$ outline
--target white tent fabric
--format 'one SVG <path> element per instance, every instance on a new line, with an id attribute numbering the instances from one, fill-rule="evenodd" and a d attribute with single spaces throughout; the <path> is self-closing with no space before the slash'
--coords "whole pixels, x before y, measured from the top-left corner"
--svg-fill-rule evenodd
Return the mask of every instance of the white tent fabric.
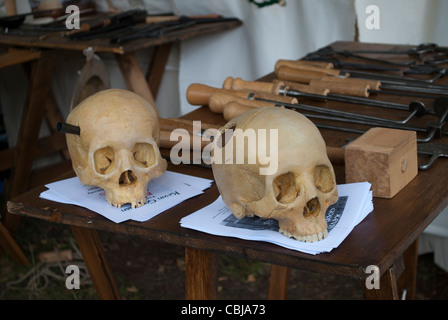
<path id="1" fill-rule="evenodd" d="M 201 13 L 207 13 L 218 12 L 225 16 L 233 16 L 239 18 L 243 21 L 243 25 L 236 29 L 221 33 L 187 40 L 181 43 L 181 50 L 179 74 L 179 85 L 181 114 L 192 110 L 185 98 L 186 89 L 190 83 L 197 82 L 220 87 L 227 76 L 240 77 L 246 80 L 254 80 L 266 74 L 274 71 L 275 62 L 279 59 L 297 59 L 309 52 L 336 40 L 353 40 L 355 33 L 355 22 L 354 5 L 352 0 L 287 1 L 285 6 L 275 5 L 259 8 L 248 1 L 234 0 L 221 1 L 217 0 L 208 0 L 206 7 L 203 0 L 176 1 L 180 13 L 192 14 L 200 8 Z"/>

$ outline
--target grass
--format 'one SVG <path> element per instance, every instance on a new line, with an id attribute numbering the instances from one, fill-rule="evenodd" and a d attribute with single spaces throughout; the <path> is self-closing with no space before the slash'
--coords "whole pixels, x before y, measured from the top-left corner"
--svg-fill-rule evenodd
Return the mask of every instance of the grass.
<path id="1" fill-rule="evenodd" d="M 35 299 L 50 300 L 97 299 L 95 288 L 91 282 L 83 283 L 80 290 L 68 290 L 65 285 L 65 281 L 68 274 L 65 274 L 65 268 L 70 264 L 75 264 L 83 265 L 82 257 L 76 255 L 76 249 L 71 246 L 76 243 L 68 227 L 63 225 L 51 224 L 33 219 L 22 219 L 20 228 L 16 237 L 17 242 L 24 252 L 30 262 L 31 266 L 27 267 L 19 264 L 15 264 L 6 254 L 2 255 L 0 259 L 0 299 L 9 300 L 31 300 Z M 56 263 L 47 264 L 39 261 L 39 254 L 44 253 L 61 251 L 71 249 L 77 259 L 69 262 L 63 261 Z"/>

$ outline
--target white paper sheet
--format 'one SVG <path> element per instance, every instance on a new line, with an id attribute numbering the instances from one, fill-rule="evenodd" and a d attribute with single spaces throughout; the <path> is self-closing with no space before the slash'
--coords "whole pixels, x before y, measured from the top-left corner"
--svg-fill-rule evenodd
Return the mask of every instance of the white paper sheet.
<path id="1" fill-rule="evenodd" d="M 312 254 L 316 254 L 324 252 L 329 252 L 340 244 L 354 228 L 359 223 L 373 210 L 372 193 L 370 190 L 371 185 L 367 182 L 357 183 L 338 185 L 339 201 L 328 209 L 326 217 L 329 231 L 328 235 L 325 239 L 312 243 L 307 243 L 291 239 L 278 232 L 278 225 L 274 219 L 264 220 L 256 217 L 239 219 L 235 218 L 228 207 L 224 203 L 220 196 L 216 201 L 192 214 L 181 219 L 180 226 L 216 235 L 234 237 L 249 240 L 264 241 L 276 244 L 290 249 Z"/>
<path id="2" fill-rule="evenodd" d="M 128 203 L 120 208 L 115 208 L 108 203 L 103 189 L 96 187 L 82 185 L 77 177 L 72 178 L 56 182 L 46 185 L 49 190 L 42 192 L 40 196 L 45 199 L 84 207 L 96 212 L 113 221 L 119 223 L 127 220 L 144 221 L 148 220 L 160 213 L 190 198 L 200 194 L 211 185 L 212 180 L 166 171 L 162 176 L 151 181 L 148 185 L 148 194 L 146 204 L 141 207 L 132 209 Z"/>

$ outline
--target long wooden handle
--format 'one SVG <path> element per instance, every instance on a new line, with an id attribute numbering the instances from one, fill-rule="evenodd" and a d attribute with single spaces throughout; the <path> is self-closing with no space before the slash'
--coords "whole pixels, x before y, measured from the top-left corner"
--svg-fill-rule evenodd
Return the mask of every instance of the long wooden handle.
<path id="1" fill-rule="evenodd" d="M 80 28 L 65 32 L 65 36 L 69 36 L 74 34 L 82 32 L 86 32 L 100 27 L 104 27 L 110 24 L 111 23 L 111 19 L 106 19 L 102 20 L 98 20 L 93 22 L 81 24 Z"/>
<path id="2" fill-rule="evenodd" d="M 277 71 L 277 76 L 280 80 L 285 82 L 288 81 L 303 83 L 308 83 L 310 87 L 323 90 L 327 89 L 331 93 L 357 96 L 364 97 L 368 97 L 371 86 L 379 87 L 379 83 L 377 81 L 373 81 L 361 79 L 355 79 L 339 77 L 329 76 L 323 72 L 296 69 L 285 66 L 280 66 Z"/>
<path id="3" fill-rule="evenodd" d="M 318 61 L 304 60 L 293 60 L 281 59 L 276 62 L 274 71 L 275 70 L 281 66 L 299 67 L 302 66 L 311 66 L 319 68 L 328 69 L 333 69 L 334 67 L 333 63 L 329 62 Z"/>
<path id="4" fill-rule="evenodd" d="M 145 23 L 149 24 L 152 23 L 158 23 L 172 21 L 177 21 L 181 18 L 178 16 L 149 16 L 145 18 Z"/>
<path id="5" fill-rule="evenodd" d="M 193 151 L 197 149 L 197 145 L 193 143 L 193 139 L 194 139 L 192 135 L 176 135 L 179 140 L 171 140 L 171 131 L 160 131 L 160 135 L 159 146 L 161 148 L 171 149 L 175 146 L 182 148 L 184 150 L 189 150 Z M 344 149 L 336 147 L 331 147 L 327 146 L 326 148 L 327 154 L 332 164 L 344 164 L 345 160 L 345 154 Z M 212 141 L 201 140 L 200 147 L 202 151 Z M 232 105 L 236 103 L 232 103 L 228 105 Z M 248 106 L 244 108 L 249 108 Z"/>
<path id="6" fill-rule="evenodd" d="M 164 148 L 170 149 L 175 146 L 177 146 L 185 150 L 193 150 L 198 147 L 193 142 L 193 135 L 179 132 L 176 132 L 176 136 L 178 140 L 171 140 L 171 135 L 172 131 L 160 131 L 159 140 L 159 147 Z M 196 137 L 196 139 L 201 139 L 201 150 L 211 142 L 211 140 L 205 140 L 200 137 Z"/>
<path id="7" fill-rule="evenodd" d="M 251 97 L 257 99 L 261 99 L 274 100 L 279 102 L 290 103 L 297 103 L 297 99 L 292 97 L 283 96 L 275 94 L 260 92 L 241 91 L 235 90 L 229 90 L 217 88 L 201 84 L 194 83 L 190 85 L 187 89 L 187 100 L 190 104 L 195 105 L 208 105 L 209 103 L 210 97 L 213 93 L 218 92 L 224 93 L 228 95 L 232 95 L 237 97 L 246 99 Z"/>
<path id="8" fill-rule="evenodd" d="M 211 94 L 209 101 L 209 107 L 212 112 L 218 113 L 222 113 L 224 109 L 224 106 L 230 102 L 236 102 L 242 105 L 256 107 L 265 107 L 270 106 L 272 107 L 276 104 L 271 102 L 266 102 L 241 98 L 233 95 L 217 91 Z"/>
<path id="9" fill-rule="evenodd" d="M 361 85 L 349 84 L 338 82 L 326 81 L 319 79 L 310 81 L 310 86 L 324 88 L 329 89 L 330 93 L 340 94 L 345 95 L 363 97 L 368 97 L 369 93 L 370 85 Z"/>
<path id="10" fill-rule="evenodd" d="M 248 93 L 242 91 L 230 90 L 222 89 L 209 86 L 203 84 L 193 83 L 187 89 L 186 97 L 188 102 L 193 105 L 208 105 L 211 94 L 218 91 L 221 92 L 234 95 L 243 98 L 247 98 Z"/>
<path id="11" fill-rule="evenodd" d="M 189 126 L 193 126 L 195 122 L 199 122 L 201 126 L 201 129 L 205 130 L 210 129 L 219 129 L 220 127 L 220 125 L 213 124 L 202 122 L 204 121 L 186 119 L 182 118 L 168 118 L 167 120 L 172 122 L 173 124 L 178 125 L 182 125 L 182 124 L 188 127 Z"/>
<path id="12" fill-rule="evenodd" d="M 180 20 L 181 16 L 149 16 L 145 18 L 145 23 L 149 24 L 152 23 L 158 23 L 172 21 L 176 21 Z M 186 18 L 195 19 L 216 19 L 222 17 L 221 15 L 217 14 L 206 14 L 208 15 L 203 15 L 189 16 Z"/>
<path id="13" fill-rule="evenodd" d="M 194 125 L 193 120 L 184 119 L 178 118 L 170 118 L 166 119 L 162 118 L 159 118 L 158 120 L 160 131 L 171 131 L 177 129 L 183 129 L 187 130 L 190 134 L 196 134 L 192 131 L 194 131 Z M 205 129 L 203 130 L 212 129 L 219 129 L 220 125 L 208 124 L 210 123 L 205 123 L 201 121 L 200 123 L 201 127 L 200 129 Z"/>
<path id="14" fill-rule="evenodd" d="M 377 80 L 360 79 L 356 78 L 347 78 L 339 77 L 325 76 L 318 80 L 334 83 L 343 84 L 347 86 L 357 86 L 359 87 L 368 86 L 372 89 L 376 90 L 380 90 L 381 84 L 381 82 Z"/>
<path id="15" fill-rule="evenodd" d="M 10 16 L 17 15 L 17 13 L 16 0 L 5 0 L 5 2 L 6 16 Z"/>
<path id="16" fill-rule="evenodd" d="M 283 80 L 281 81 L 287 88 L 299 91 L 305 93 L 323 95 L 323 96 L 327 95 L 330 91 L 330 90 L 326 88 L 316 87 L 312 87 L 308 85 L 295 82 L 291 81 L 285 81 Z M 275 79 L 271 82 L 276 83 L 280 81 L 281 80 Z"/>
<path id="17" fill-rule="evenodd" d="M 280 68 L 285 67 L 305 71 L 310 71 L 321 72 L 327 75 L 337 76 L 341 73 L 339 70 L 328 68 L 318 67 L 318 66 L 301 63 L 297 63 L 297 61 L 285 60 L 278 60 L 275 65 L 275 72 L 277 72 Z"/>
<path id="18" fill-rule="evenodd" d="M 244 113 L 244 112 L 252 110 L 258 107 L 243 105 L 237 102 L 229 102 L 224 106 L 223 111 L 223 116 L 226 121 L 230 121 L 231 120 L 240 114 Z"/>
<path id="19" fill-rule="evenodd" d="M 381 82 L 377 80 L 359 79 L 352 78 L 348 77 L 336 77 L 332 75 L 328 74 L 323 71 L 317 71 L 309 70 L 305 69 L 293 68 L 286 66 L 280 66 L 276 72 L 277 78 L 284 82 L 289 81 L 308 84 L 312 87 L 311 82 L 314 80 L 323 80 L 328 82 L 333 83 L 343 84 L 347 86 L 357 86 L 359 87 L 368 86 L 372 89 L 379 90 L 381 85 Z"/>
<path id="20" fill-rule="evenodd" d="M 276 69 L 276 77 L 281 80 L 291 81 L 300 83 L 307 84 L 312 80 L 319 79 L 330 75 L 335 76 L 324 71 L 330 69 L 324 69 L 320 68 L 312 69 L 294 68 L 289 66 L 281 66 Z"/>
<path id="21" fill-rule="evenodd" d="M 265 93 L 278 94 L 280 88 L 283 84 L 275 84 L 271 82 L 251 81 L 246 81 L 240 78 L 235 78 L 229 77 L 225 79 L 223 85 L 223 89 L 231 90 L 248 91 L 263 92 Z"/>

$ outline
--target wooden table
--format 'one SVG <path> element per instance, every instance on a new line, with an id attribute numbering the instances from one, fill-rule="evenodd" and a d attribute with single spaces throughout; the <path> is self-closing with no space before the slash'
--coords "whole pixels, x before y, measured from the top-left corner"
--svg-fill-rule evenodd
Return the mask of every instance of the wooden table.
<path id="1" fill-rule="evenodd" d="M 146 38 L 134 40 L 121 44 L 110 44 L 108 38 L 99 38 L 87 40 L 72 40 L 67 37 L 62 37 L 60 32 L 49 32 L 42 36 L 34 36 L 6 34 L 0 34 L 0 45 L 24 47 L 25 48 L 38 48 L 44 52 L 58 50 L 68 50 L 81 52 L 85 49 L 91 47 L 95 53 L 114 53 L 123 76 L 129 89 L 141 95 L 150 101 L 155 100 L 153 96 L 157 93 L 172 43 L 195 37 L 231 29 L 239 26 L 243 23 L 239 20 L 233 20 L 210 23 L 198 24 L 165 34 L 161 37 Z M 151 47 L 155 48 L 146 77 L 142 71 L 138 64 L 135 54 L 136 51 Z M 147 77 L 148 84 L 144 81 Z"/>
<path id="2" fill-rule="evenodd" d="M 179 221 L 183 217 L 213 202 L 219 194 L 215 184 L 203 194 L 188 200 L 146 222 L 127 222 L 116 224 L 91 211 L 75 206 L 56 203 L 39 198 L 39 194 L 46 188 L 39 187 L 17 197 L 8 203 L 8 210 L 14 214 L 42 219 L 50 222 L 70 225 L 77 240 L 100 297 L 106 299 L 119 298 L 118 292 L 97 236 L 96 230 L 104 230 L 184 246 L 186 267 L 186 299 L 204 299 L 217 298 L 216 255 L 223 254 L 257 260 L 272 264 L 269 298 L 284 298 L 288 267 L 360 279 L 367 299 L 399 299 L 403 289 L 407 289 L 407 298 L 413 298 L 415 291 L 417 256 L 417 241 L 420 234 L 448 204 L 448 178 L 446 174 L 448 160 L 441 158 L 428 170 L 423 171 L 392 199 L 374 198 L 374 209 L 348 236 L 339 247 L 328 253 L 323 253 L 315 256 L 283 248 L 272 244 L 211 235 L 180 227 Z M 224 123 L 222 115 L 212 113 L 203 106 L 183 118 L 218 124 Z M 357 135 L 331 130 L 321 130 L 328 146 L 343 146 L 348 138 L 356 138 Z M 170 166 L 171 170 L 206 178 L 213 178 L 210 169 L 188 165 Z M 366 267 L 372 265 L 378 266 L 380 277 L 380 290 L 365 288 L 365 280 L 370 274 L 366 273 Z M 393 46 L 368 46 L 357 43 L 345 43 L 339 42 L 332 45 L 338 49 L 374 47 L 379 48 L 390 48 Z M 375 107 L 370 113 L 400 118 L 403 114 Z M 344 165 L 334 165 L 338 183 L 344 183 Z M 348 111 L 359 110 L 360 106 L 327 102 L 330 107 L 343 107 Z M 399 96 L 380 96 L 385 100 L 406 102 L 407 98 Z M 435 117 L 425 116 L 412 122 L 423 124 Z M 448 139 L 444 137 L 436 143 L 446 143 Z M 74 176 L 72 171 L 59 178 Z M 272 78 L 269 74 L 264 80 Z"/>
<path id="3" fill-rule="evenodd" d="M 89 47 L 96 53 L 113 53 L 119 66 L 128 89 L 139 94 L 149 101 L 154 101 L 162 79 L 171 46 L 175 42 L 197 36 L 214 33 L 234 28 L 242 24 L 240 20 L 231 20 L 222 22 L 208 23 L 195 25 L 166 34 L 162 37 L 133 40 L 121 45 L 115 44 L 110 44 L 108 38 L 77 41 L 61 36 L 61 32 L 48 32 L 43 35 L 33 36 L 6 34 L 0 34 L 0 45 L 9 48 L 20 48 L 34 51 L 37 56 L 32 62 L 30 74 L 30 85 L 28 89 L 28 95 L 22 118 L 16 147 L 1 154 L 2 163 L 8 163 L 0 169 L 11 169 L 11 174 L 4 195 L 6 200 L 27 191 L 34 179 L 31 174 L 32 162 L 34 157 L 30 155 L 39 153 L 42 149 L 51 149 L 50 152 L 59 151 L 66 146 L 64 136 L 57 133 L 45 138 L 44 144 L 39 144 L 39 131 L 44 114 L 49 105 L 53 107 L 51 113 L 57 112 L 57 107 L 51 98 L 50 91 L 51 80 L 57 56 L 68 50 L 80 52 Z M 17 216 L 11 216 L 4 210 L 2 217 L 3 223 L 0 227 L 0 247 L 5 247 L 15 261 L 24 261 L 22 253 L 17 251 L 17 246 L 12 242 L 7 230 L 13 233 L 18 228 L 19 220 Z M 154 49 L 146 76 L 138 64 L 136 57 L 136 51 L 154 46 Z M 52 173 L 36 174 L 40 185 L 46 180 L 41 179 L 66 170 L 71 166 L 69 161 L 63 161 L 58 168 L 51 168 Z M 57 119 L 53 122 L 55 128 L 56 123 L 64 119 Z"/>

